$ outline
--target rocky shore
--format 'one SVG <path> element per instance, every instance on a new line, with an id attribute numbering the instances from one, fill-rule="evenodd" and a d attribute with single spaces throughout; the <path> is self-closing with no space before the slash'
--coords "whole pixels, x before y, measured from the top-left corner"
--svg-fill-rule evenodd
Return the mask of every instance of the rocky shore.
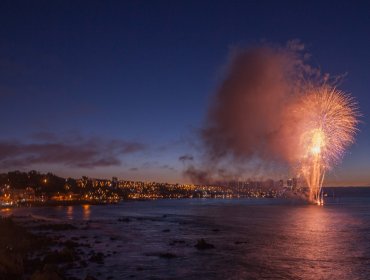
<path id="1" fill-rule="evenodd" d="M 38 280 L 45 280 L 82 279 L 91 280 L 96 279 L 89 275 L 81 276 L 84 278 L 78 278 L 68 273 L 71 268 L 82 268 L 87 266 L 88 262 L 97 263 L 103 263 L 104 257 L 103 253 L 92 250 L 86 255 L 82 248 L 91 248 L 90 244 L 81 242 L 77 237 L 68 238 L 65 232 L 76 230 L 76 226 L 66 223 L 52 223 L 42 220 L 31 219 L 27 217 L 0 217 L 0 279 L 15 280 L 23 279 Z M 62 234 L 56 235 L 57 231 Z"/>
<path id="2" fill-rule="evenodd" d="M 101 226 L 101 222 L 88 220 L 70 221 L 38 218 L 34 216 L 14 216 L 0 217 L 0 279 L 15 280 L 70 280 L 119 279 L 114 273 L 107 270 L 103 273 L 95 268 L 109 265 L 110 261 L 117 256 L 122 248 L 120 244 L 115 245 L 120 237 L 113 233 L 108 236 L 100 236 L 94 228 Z M 202 251 L 215 248 L 215 246 L 204 239 L 186 240 L 177 238 L 168 240 L 167 250 L 146 252 L 141 250 L 137 252 L 145 258 L 157 258 L 166 260 L 183 258 L 181 251 L 186 248 L 191 251 Z M 181 225 L 178 221 L 167 221 L 167 215 L 155 217 L 131 217 L 123 216 L 108 222 L 117 225 L 139 227 L 146 224 L 169 222 L 165 228 L 158 227 L 158 231 L 165 235 L 173 235 L 168 226 L 172 224 Z M 139 264 L 136 269 L 139 274 L 144 268 Z M 138 276 L 131 272 L 130 278 Z M 131 245 L 140 241 L 132 240 Z M 215 235 L 219 229 L 213 229 Z"/>
<path id="3" fill-rule="evenodd" d="M 25 228 L 17 224 L 10 218 L 0 218 L 0 279 L 17 279 L 28 278 L 36 280 L 39 279 L 63 279 L 58 269 L 45 259 L 41 260 L 39 256 L 47 254 L 47 250 L 53 245 L 53 241 L 47 238 L 33 234 Z"/>

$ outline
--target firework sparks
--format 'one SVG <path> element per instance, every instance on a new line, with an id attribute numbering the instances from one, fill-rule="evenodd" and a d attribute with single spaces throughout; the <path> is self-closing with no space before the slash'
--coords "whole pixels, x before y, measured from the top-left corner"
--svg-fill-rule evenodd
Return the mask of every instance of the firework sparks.
<path id="1" fill-rule="evenodd" d="M 300 134 L 300 152 L 299 171 L 303 176 L 309 188 L 309 200 L 319 205 L 323 203 L 321 196 L 325 172 L 331 168 L 340 161 L 347 147 L 354 142 L 354 138 L 357 128 L 358 118 L 358 110 L 353 98 L 348 95 L 329 86 L 324 86 L 310 90 L 305 96 L 303 96 L 297 111 L 301 116 L 301 120 L 299 124 Z"/>

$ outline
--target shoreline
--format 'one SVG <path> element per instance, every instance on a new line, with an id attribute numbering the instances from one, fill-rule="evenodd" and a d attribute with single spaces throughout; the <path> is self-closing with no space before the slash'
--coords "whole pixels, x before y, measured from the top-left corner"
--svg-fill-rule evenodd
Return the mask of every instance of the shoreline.
<path id="1" fill-rule="evenodd" d="M 48 250 L 55 245 L 55 241 L 47 237 L 34 234 L 27 228 L 21 225 L 12 217 L 1 217 L 0 220 L 1 233 L 0 238 L 0 278 L 12 280 L 19 279 L 30 279 L 34 280 L 43 279 L 56 279 L 54 280 L 64 279 L 64 277 L 57 267 L 51 263 L 43 262 L 36 256 L 46 255 Z"/>
<path id="2" fill-rule="evenodd" d="M 82 279 L 95 280 L 97 279 L 88 273 L 81 278 L 76 276 L 72 271 L 76 269 L 83 271 L 93 264 L 104 264 L 104 259 L 107 255 L 98 251 L 94 248 L 92 240 L 86 239 L 84 232 L 89 229 L 90 220 L 82 223 L 68 222 L 58 222 L 36 218 L 29 216 L 10 216 L 8 217 L 0 216 L 0 279 L 15 280 L 23 279 L 38 280 L 43 280 L 47 279 L 54 280 L 78 280 Z"/>
<path id="3" fill-rule="evenodd" d="M 183 200 L 192 199 L 199 200 L 197 199 L 206 200 L 218 200 L 253 199 L 257 200 L 272 199 L 295 200 L 301 201 L 302 199 L 299 197 L 294 198 L 288 197 L 245 197 L 239 196 L 241 197 L 224 197 L 226 198 L 218 197 L 203 197 L 197 198 L 199 197 L 193 198 L 188 197 L 178 198 L 151 198 L 129 199 L 120 199 L 122 200 L 107 202 L 109 201 L 102 201 L 80 200 L 53 201 L 47 201 L 43 202 L 39 201 L 33 202 L 23 202 L 15 204 L 9 205 L 0 205 L 0 209 L 15 208 L 40 207 L 74 206 L 93 205 L 115 205 L 124 202 L 152 201 L 157 200 Z"/>

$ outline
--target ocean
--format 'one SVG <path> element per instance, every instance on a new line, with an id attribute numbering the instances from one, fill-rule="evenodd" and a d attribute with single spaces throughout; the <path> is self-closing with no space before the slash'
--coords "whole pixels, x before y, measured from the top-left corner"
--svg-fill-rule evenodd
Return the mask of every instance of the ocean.
<path id="1" fill-rule="evenodd" d="M 87 256 L 91 250 L 105 254 L 104 263 L 88 262 L 87 267 L 74 266 L 70 269 L 69 274 L 82 279 L 88 274 L 100 279 L 316 279 L 370 279 L 370 188 L 325 188 L 328 195 L 324 206 L 310 205 L 295 201 L 280 199 L 194 199 L 138 201 L 127 201 L 114 205 L 92 205 L 56 207 L 22 208 L 10 209 L 9 215 L 60 222 L 66 222 L 76 225 L 79 229 L 62 232 L 49 232 L 66 239 L 74 238 L 92 245 L 84 249 Z M 212 247 L 201 250 L 195 246 L 201 238 Z"/>

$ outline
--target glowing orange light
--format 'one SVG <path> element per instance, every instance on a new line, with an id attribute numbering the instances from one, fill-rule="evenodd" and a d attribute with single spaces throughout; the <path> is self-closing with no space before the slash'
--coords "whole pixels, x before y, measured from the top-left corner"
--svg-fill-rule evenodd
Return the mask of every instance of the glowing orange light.
<path id="1" fill-rule="evenodd" d="M 339 162 L 343 155 L 346 148 L 354 142 L 354 136 L 357 130 L 358 118 L 358 112 L 356 104 L 352 98 L 345 94 L 333 88 L 327 86 L 323 86 L 312 90 L 303 96 L 298 111 L 301 117 L 301 132 L 300 141 L 302 149 L 301 153 L 300 172 L 305 179 L 310 191 L 309 200 L 318 205 L 323 205 L 322 191 L 322 187 L 326 171 Z"/>

